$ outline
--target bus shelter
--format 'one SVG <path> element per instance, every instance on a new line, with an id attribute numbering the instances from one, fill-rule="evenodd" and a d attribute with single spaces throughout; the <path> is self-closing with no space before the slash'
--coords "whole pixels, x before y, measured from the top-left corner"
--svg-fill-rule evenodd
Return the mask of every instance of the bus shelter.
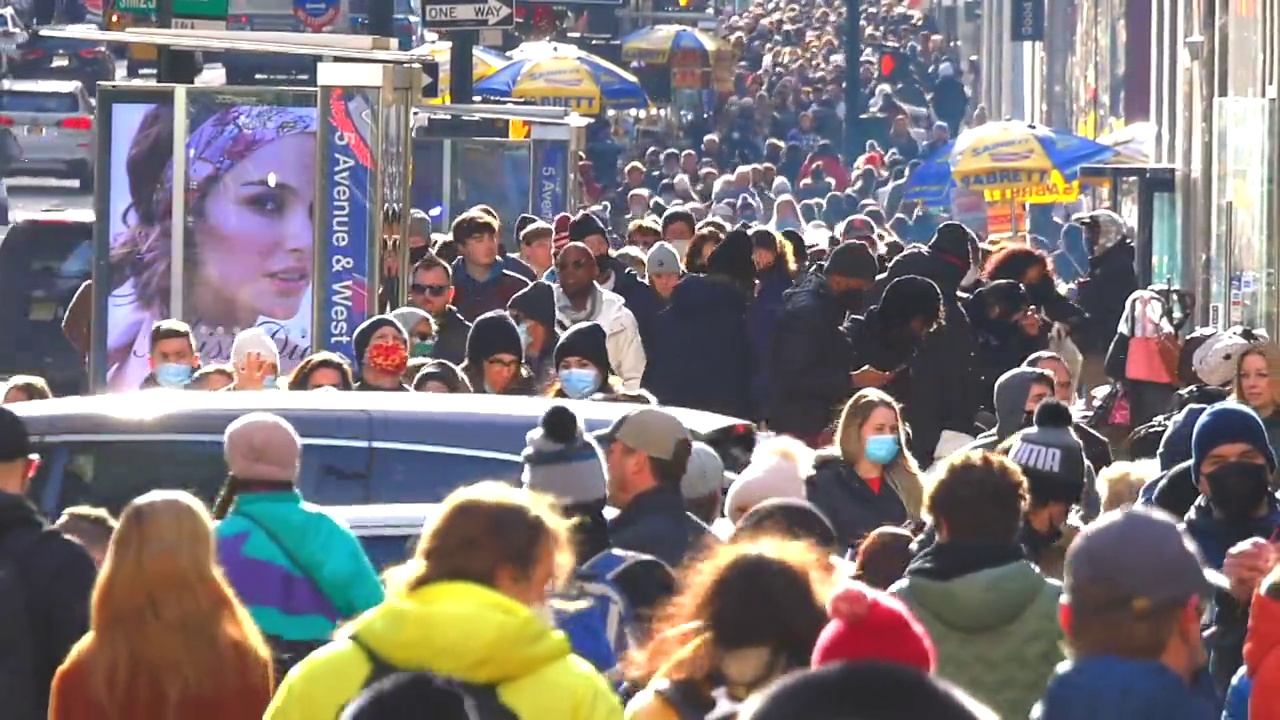
<path id="1" fill-rule="evenodd" d="M 403 284 L 386 281 L 408 262 L 407 237 L 410 206 L 433 210 L 439 224 L 472 204 L 495 199 L 476 194 L 482 181 L 451 146 L 481 140 L 502 148 L 507 172 L 483 180 L 509 180 L 502 212 L 531 211 L 552 220 L 555 212 L 573 210 L 575 124 L 563 111 L 557 119 L 541 108 L 432 105 L 424 115 L 423 93 L 433 89 L 422 59 L 399 51 L 318 46 L 311 42 L 256 42 L 209 33 L 58 30 L 68 36 L 116 42 L 166 44 L 175 48 L 210 51 L 283 52 L 319 56 L 317 88 L 205 87 L 173 85 L 103 84 L 98 101 L 92 336 L 90 383 L 92 391 L 136 389 L 150 374 L 150 332 L 156 322 L 173 317 L 191 325 L 203 365 L 229 361 L 235 335 L 247 328 L 260 327 L 280 350 L 282 377 L 313 351 L 332 350 L 354 361 L 351 333 L 365 318 L 405 302 Z M 443 116 L 499 121 L 507 125 L 507 138 L 430 137 Z M 440 147 L 435 186 L 419 189 L 416 164 L 430 165 L 430 153 L 418 150 L 419 142 Z"/>

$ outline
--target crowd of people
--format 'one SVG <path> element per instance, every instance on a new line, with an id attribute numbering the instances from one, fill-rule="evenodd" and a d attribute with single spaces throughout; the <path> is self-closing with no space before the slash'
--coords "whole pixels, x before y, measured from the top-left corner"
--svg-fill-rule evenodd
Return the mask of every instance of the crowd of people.
<path id="1" fill-rule="evenodd" d="M 421 210 L 409 216 L 409 267 L 391 269 L 379 313 L 354 330 L 351 356 L 319 351 L 287 368 L 273 339 L 258 327 L 237 334 L 228 364 L 203 364 L 190 326 L 172 318 L 151 327 L 145 392 L 399 392 L 519 395 L 551 398 L 526 440 L 521 475 L 457 488 L 433 511 L 401 563 L 377 569 L 352 531 L 298 491 L 305 441 L 284 418 L 258 411 L 233 421 L 222 438 L 228 477 L 212 508 L 186 492 L 155 489 L 132 500 L 116 518 L 100 507 L 67 507 L 49 524 L 29 500 L 40 461 L 21 414 L 52 395 L 39 376 L 10 377 L 0 394 L 0 700 L 13 720 L 265 718 L 599 720 L 973 718 L 1238 720 L 1280 717 L 1280 505 L 1275 472 L 1280 429 L 1280 346 L 1251 328 L 1184 330 L 1176 291 L 1139 287 L 1126 224 L 1107 208 L 1080 214 L 1060 233 L 1079 247 L 1055 252 L 1017 238 L 997 242 L 902 197 L 912 170 L 986 112 L 968 101 L 976 58 L 963 58 L 927 15 L 887 1 L 862 10 L 867 55 L 846 59 L 841 46 L 845 3 L 757 1 L 723 23 L 740 63 L 734 96 L 689 129 L 688 147 L 626 151 L 597 134 L 579 167 L 589 207 L 571 216 L 503 218 L 483 204 L 463 212 L 440 234 Z M 664 406 L 696 408 L 754 422 L 759 439 L 745 468 L 734 474 Z M 886 123 L 856 159 L 842 155 L 845 62 L 859 62 L 869 112 Z M 575 400 L 632 405 L 605 431 L 586 432 Z M 889 47 L 909 61 L 906 71 L 883 83 L 875 54 Z M 84 339 L 88 321 L 68 312 L 68 339 Z"/>

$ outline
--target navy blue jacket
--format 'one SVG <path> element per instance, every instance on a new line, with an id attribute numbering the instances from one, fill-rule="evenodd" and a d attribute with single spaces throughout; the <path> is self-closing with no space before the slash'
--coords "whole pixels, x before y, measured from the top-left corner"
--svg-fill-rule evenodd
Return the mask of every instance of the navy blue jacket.
<path id="1" fill-rule="evenodd" d="M 609 540 L 612 547 L 655 556 L 672 568 L 678 567 L 686 555 L 710 534 L 710 530 L 698 519 L 686 512 L 683 497 L 678 487 L 657 486 L 634 497 L 608 525 Z"/>
<path id="2" fill-rule="evenodd" d="M 635 271 L 616 258 L 610 258 L 610 266 L 614 280 L 612 291 L 622 297 L 627 308 L 635 316 L 641 340 L 647 356 L 652 352 L 653 336 L 657 316 L 662 308 L 660 297 L 652 287 L 638 277 Z"/>
<path id="3" fill-rule="evenodd" d="M 1189 685 L 1169 668 L 1156 660 L 1134 660 L 1111 656 L 1096 656 L 1060 663 L 1045 694 L 1032 713 L 1033 720 L 1217 720 L 1219 716 L 1216 697 L 1205 673 L 1198 673 L 1194 685 Z"/>
<path id="4" fill-rule="evenodd" d="M 780 261 L 759 278 L 759 290 L 747 313 L 747 321 L 755 356 L 757 360 L 756 371 L 752 381 L 753 418 L 758 417 L 766 401 L 771 381 L 772 351 L 777 324 L 783 310 L 785 293 L 793 287 L 793 280 Z"/>
<path id="5" fill-rule="evenodd" d="M 748 418 L 750 413 L 750 393 L 755 361 L 746 322 L 747 296 L 727 281 L 702 275 L 688 275 L 678 284 L 672 294 L 670 305 L 656 316 L 654 350 L 648 353 L 646 369 L 642 385 L 662 403 L 720 413 L 740 418 Z"/>
<path id="6" fill-rule="evenodd" d="M 873 491 L 848 463 L 835 457 L 819 456 L 814 473 L 806 479 L 806 498 L 829 519 L 837 534 L 839 548 L 855 548 L 872 531 L 881 526 L 901 526 L 909 519 L 905 506 L 895 491 L 883 481 L 879 493 Z"/>

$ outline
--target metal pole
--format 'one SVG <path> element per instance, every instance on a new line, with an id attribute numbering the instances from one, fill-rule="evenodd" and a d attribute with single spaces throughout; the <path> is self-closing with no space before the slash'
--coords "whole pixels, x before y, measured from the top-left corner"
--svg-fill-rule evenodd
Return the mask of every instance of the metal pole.
<path id="1" fill-rule="evenodd" d="M 860 0 L 846 0 L 845 49 L 846 76 L 845 81 L 845 161 L 850 164 L 863 153 L 865 144 L 862 138 L 862 116 L 865 111 L 865 95 L 861 87 L 860 74 L 862 48 L 861 41 Z"/>
<path id="2" fill-rule="evenodd" d="M 368 30 L 370 35 L 391 38 L 395 38 L 393 0 L 371 0 L 368 7 Z"/>
<path id="3" fill-rule="evenodd" d="M 473 98 L 473 55 L 474 47 L 478 38 L 478 32 L 474 30 L 464 30 L 449 33 L 449 38 L 452 42 L 450 57 L 450 86 L 449 90 L 451 102 L 456 104 L 460 103 L 467 104 L 471 103 Z"/>
<path id="4" fill-rule="evenodd" d="M 173 50 L 167 46 L 162 45 L 157 47 L 157 82 L 162 83 L 176 82 L 173 78 L 175 71 Z M 156 0 L 156 24 L 158 28 L 167 29 L 173 29 L 173 0 Z"/>

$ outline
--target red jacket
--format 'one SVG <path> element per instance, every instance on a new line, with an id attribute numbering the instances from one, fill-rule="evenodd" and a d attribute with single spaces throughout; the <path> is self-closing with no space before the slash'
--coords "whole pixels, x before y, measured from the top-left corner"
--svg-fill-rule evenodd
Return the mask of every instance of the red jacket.
<path id="1" fill-rule="evenodd" d="M 1259 592 L 1254 594 L 1251 608 L 1243 657 L 1251 683 L 1249 703 L 1249 720 L 1280 720 L 1280 601 L 1272 599 Z"/>
<path id="2" fill-rule="evenodd" d="M 808 177 L 810 171 L 814 164 L 819 163 L 823 166 L 827 177 L 833 180 L 835 192 L 842 192 L 847 189 L 850 183 L 850 175 L 839 159 L 829 156 L 825 156 L 817 159 L 809 158 L 802 167 L 800 174 L 801 179 Z"/>

